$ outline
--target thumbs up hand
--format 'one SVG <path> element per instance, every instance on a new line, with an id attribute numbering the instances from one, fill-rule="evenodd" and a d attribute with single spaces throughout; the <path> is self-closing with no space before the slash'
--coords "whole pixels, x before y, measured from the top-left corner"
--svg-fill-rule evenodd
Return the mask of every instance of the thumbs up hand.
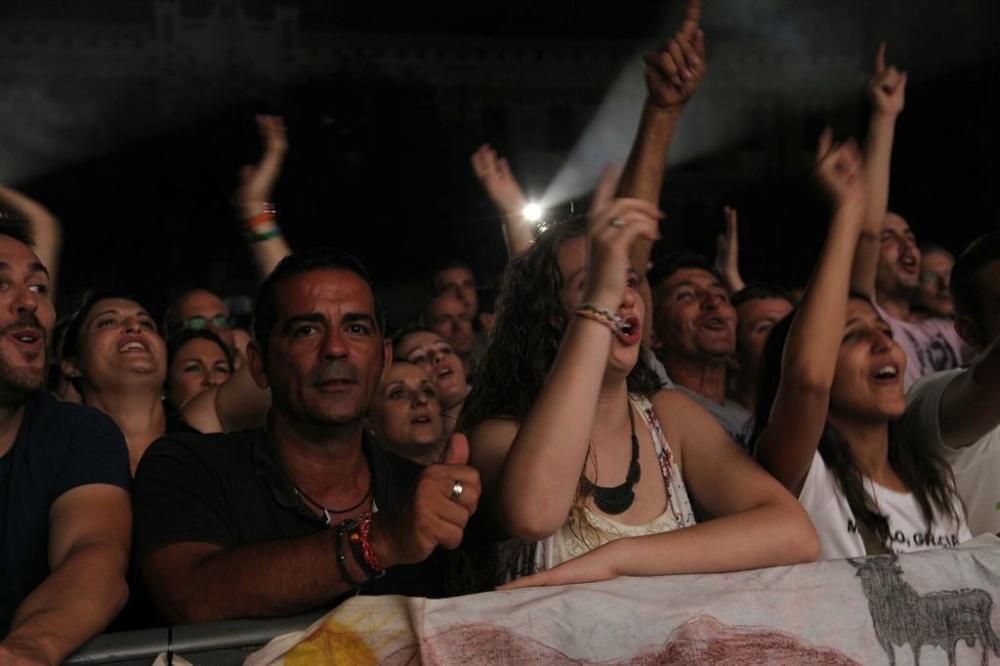
<path id="1" fill-rule="evenodd" d="M 373 519 L 370 539 L 379 561 L 384 569 L 399 564 L 419 563 L 430 556 L 437 547 L 450 550 L 458 547 L 462 540 L 465 526 L 477 507 L 481 491 L 479 472 L 467 464 L 469 459 L 469 443 L 464 434 L 456 433 L 450 439 L 441 463 L 426 467 L 417 479 L 409 504 L 392 513 L 381 511 Z"/>

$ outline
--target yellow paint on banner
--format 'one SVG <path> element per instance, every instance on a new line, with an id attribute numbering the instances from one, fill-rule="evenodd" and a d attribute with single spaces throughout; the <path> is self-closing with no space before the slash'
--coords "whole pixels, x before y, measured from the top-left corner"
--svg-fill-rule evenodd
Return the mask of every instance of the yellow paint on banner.
<path id="1" fill-rule="evenodd" d="M 331 620 L 325 623 L 311 636 L 297 645 L 284 656 L 285 666 L 310 666 L 318 664 L 327 664 L 339 666 L 373 666 L 377 664 L 377 657 L 361 635 L 346 625 Z"/>

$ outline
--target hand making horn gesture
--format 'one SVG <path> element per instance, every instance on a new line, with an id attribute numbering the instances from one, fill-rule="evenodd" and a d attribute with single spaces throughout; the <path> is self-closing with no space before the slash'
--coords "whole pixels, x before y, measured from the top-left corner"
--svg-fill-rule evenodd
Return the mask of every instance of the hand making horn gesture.
<path id="1" fill-rule="evenodd" d="M 835 209 L 856 208 L 863 208 L 865 204 L 865 184 L 863 170 L 863 160 L 859 147 L 853 139 L 843 143 L 834 143 L 832 129 L 826 128 L 820 136 L 816 156 L 816 179 Z"/>
<path id="2" fill-rule="evenodd" d="M 695 91 L 706 71 L 704 33 L 699 26 L 701 11 L 701 0 L 689 0 L 682 28 L 662 49 L 644 54 L 645 74 L 650 103 L 657 107 L 667 109 L 684 105 Z"/>
<path id="3" fill-rule="evenodd" d="M 907 73 L 900 71 L 893 65 L 886 66 L 886 43 L 881 43 L 876 55 L 874 73 L 869 83 L 869 90 L 875 110 L 886 114 L 897 115 L 903 110 L 905 102 L 905 90 L 907 79 Z"/>

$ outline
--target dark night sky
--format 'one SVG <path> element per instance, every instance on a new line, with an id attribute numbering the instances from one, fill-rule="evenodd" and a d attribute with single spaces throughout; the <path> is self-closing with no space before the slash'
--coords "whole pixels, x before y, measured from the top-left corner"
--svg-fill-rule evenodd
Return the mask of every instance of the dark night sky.
<path id="1" fill-rule="evenodd" d="M 156 72 L 108 85 L 113 104 L 98 105 L 87 121 L 105 138 L 102 149 L 63 160 L 15 184 L 50 206 L 65 222 L 64 286 L 69 290 L 113 276 L 139 289 L 154 310 L 179 289 L 199 282 L 226 291 L 250 291 L 250 270 L 228 204 L 238 164 L 254 159 L 257 148 L 252 113 L 265 110 L 286 114 L 292 148 L 275 198 L 292 245 L 335 244 L 357 251 L 396 300 L 411 305 L 415 294 L 397 286 L 408 279 L 423 281 L 432 262 L 451 256 L 466 257 L 484 276 L 497 275 L 504 261 L 496 220 L 472 178 L 467 157 L 481 141 L 494 141 L 513 158 L 515 170 L 527 171 L 533 149 L 565 157 L 588 118 L 579 116 L 548 132 L 548 146 L 527 145 L 515 130 L 485 136 L 492 120 L 468 119 L 443 110 L 440 91 L 426 81 L 355 69 L 323 71 L 255 96 L 244 96 L 184 116 L 168 126 L 133 132 L 115 131 L 165 104 Z M 741 50 L 761 51 L 758 18 L 779 27 L 802 13 L 801 54 L 821 59 L 857 48 L 872 49 L 877 38 L 887 36 L 912 73 L 906 111 L 900 120 L 894 164 L 892 201 L 923 237 L 958 249 L 975 235 L 996 228 L 995 204 L 998 98 L 994 36 L 999 25 L 995 0 L 969 0 L 942 7 L 928 1 L 787 3 L 782 0 L 705 0 L 710 68 L 716 52 L 731 81 L 740 81 Z M 860 70 L 838 102 L 804 110 L 794 88 L 778 90 L 754 117 L 762 129 L 677 166 L 668 174 L 663 204 L 681 242 L 710 253 L 723 202 L 738 204 L 744 224 L 745 272 L 751 277 L 797 285 L 805 278 L 822 234 L 823 216 L 807 186 L 808 171 L 800 147 L 811 144 L 823 123 L 831 119 L 839 133 L 863 134 L 866 110 Z M 637 42 L 670 33 L 655 26 L 674 23 L 682 3 L 628 2 L 598 8 L 586 3 L 479 3 L 448 11 L 422 4 L 377 8 L 319 0 L 295 2 L 303 30 L 377 36 L 385 43 L 431 37 L 443 44 L 482 37 L 510 44 L 549 43 L 554 47 L 592 42 Z M 51 22 L 84 30 L 112 26 L 155 30 L 152 1 L 5 0 L 0 6 L 0 23 Z M 86 104 L 74 109 L 93 84 L 57 99 L 68 119 L 61 127 L 70 138 Z M 274 2 L 244 0 L 246 15 L 264 20 L 272 15 Z M 183 15 L 196 19 L 208 11 L 210 0 L 180 0 Z M 747 63 L 747 80 L 768 80 L 767 58 Z M 217 81 L 181 82 L 186 100 Z M 24 78 L 5 57 L 0 83 Z M 62 66 L 40 58 L 30 63 L 41 76 Z M 715 108 L 729 103 L 728 91 L 706 95 Z M 838 34 L 857 15 L 864 34 Z M 790 143 L 794 152 L 772 146 L 775 139 Z M 19 130 L 8 119 L 7 138 Z"/>

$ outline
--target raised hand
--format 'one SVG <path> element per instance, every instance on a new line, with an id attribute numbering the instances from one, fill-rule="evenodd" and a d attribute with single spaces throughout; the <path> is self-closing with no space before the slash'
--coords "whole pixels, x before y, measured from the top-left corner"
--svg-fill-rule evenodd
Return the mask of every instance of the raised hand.
<path id="1" fill-rule="evenodd" d="M 477 470 L 469 465 L 469 445 L 466 436 L 457 432 L 450 439 L 441 463 L 426 467 L 418 478 L 409 505 L 392 514 L 384 511 L 376 514 L 372 524 L 372 544 L 381 565 L 386 568 L 400 564 L 418 563 L 430 556 L 436 548 L 453 549 L 460 545 L 468 519 L 476 510 L 481 492 L 480 476 Z"/>
<path id="2" fill-rule="evenodd" d="M 738 213 L 736 209 L 726 205 L 723 210 L 726 223 L 725 233 L 717 235 L 715 266 L 729 292 L 734 293 L 744 288 L 745 284 L 740 274 L 739 263 Z"/>
<path id="3" fill-rule="evenodd" d="M 649 52 L 643 56 L 649 104 L 664 109 L 682 106 L 693 95 L 706 71 L 704 33 L 699 27 L 701 8 L 701 0 L 689 0 L 685 19 L 681 30 L 660 50 Z"/>
<path id="4" fill-rule="evenodd" d="M 863 160 L 859 147 L 853 139 L 843 143 L 834 143 L 832 130 L 827 128 L 820 134 L 816 157 L 816 177 L 821 187 L 830 200 L 835 209 L 865 206 L 865 191 Z"/>
<path id="5" fill-rule="evenodd" d="M 234 203 L 242 219 L 247 219 L 263 212 L 264 205 L 270 202 L 274 186 L 279 176 L 288 146 L 286 130 L 283 119 L 279 116 L 258 115 L 256 119 L 263 149 L 260 161 L 255 165 L 244 165 L 239 172 L 239 184 L 234 194 Z"/>
<path id="6" fill-rule="evenodd" d="M 631 264 L 629 254 L 635 241 L 641 238 L 651 241 L 659 239 L 658 224 L 663 214 L 654 204 L 640 199 L 618 198 L 592 215 L 588 230 L 589 242 L 589 262 L 585 302 L 597 307 L 616 310 L 626 289 L 627 271 Z"/>
<path id="7" fill-rule="evenodd" d="M 511 171 L 506 159 L 498 156 L 495 150 L 488 144 L 483 144 L 471 157 L 471 162 L 474 173 L 482 186 L 494 204 L 505 213 L 520 215 L 526 202 L 522 189 Z"/>
<path id="8" fill-rule="evenodd" d="M 876 111 L 887 114 L 896 115 L 903 110 L 905 102 L 905 90 L 907 79 L 907 73 L 899 71 L 894 65 L 886 66 L 886 43 L 881 43 L 876 54 L 874 72 L 869 84 L 869 92 Z"/>

